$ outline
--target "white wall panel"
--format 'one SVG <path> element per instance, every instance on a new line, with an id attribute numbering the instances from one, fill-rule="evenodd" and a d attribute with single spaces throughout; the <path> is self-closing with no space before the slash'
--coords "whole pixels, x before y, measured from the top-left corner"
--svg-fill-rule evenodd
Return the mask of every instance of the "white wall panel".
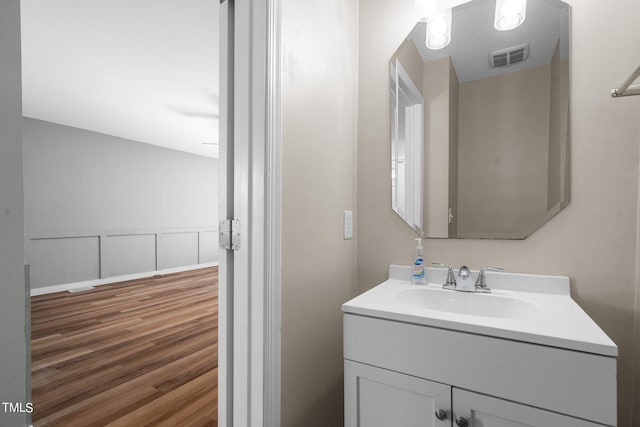
<path id="1" fill-rule="evenodd" d="M 104 237 L 103 246 L 103 277 L 110 277 L 129 274 L 156 271 L 156 239 L 155 234 L 143 234 L 141 235 L 128 235 L 108 236 Z"/>
<path id="2" fill-rule="evenodd" d="M 158 235 L 158 270 L 198 264 L 198 232 L 191 232 L 187 233 L 169 233 Z"/>
<path id="3" fill-rule="evenodd" d="M 27 263 L 31 264 L 31 274 L 32 288 L 99 279 L 99 237 L 93 237 L 83 237 L 40 239 L 31 240 L 27 256 Z"/>
<path id="4" fill-rule="evenodd" d="M 214 231 L 209 231 L 205 232 L 199 232 L 199 263 L 203 263 L 214 262 L 218 260 L 218 232 Z"/>

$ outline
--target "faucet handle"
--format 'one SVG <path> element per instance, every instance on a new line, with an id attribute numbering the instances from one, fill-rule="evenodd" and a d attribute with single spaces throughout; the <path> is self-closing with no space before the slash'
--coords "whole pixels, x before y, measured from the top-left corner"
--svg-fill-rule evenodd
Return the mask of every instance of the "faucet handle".
<path id="1" fill-rule="evenodd" d="M 486 284 L 485 271 L 504 271 L 504 268 L 496 267 L 485 267 L 480 269 L 475 285 L 477 291 L 487 293 L 492 291 Z"/>
<path id="2" fill-rule="evenodd" d="M 448 271 L 446 281 L 444 285 L 443 286 L 444 289 L 455 289 L 456 287 L 456 282 L 452 267 L 450 265 L 443 263 L 433 262 L 432 265 L 437 266 L 444 267 L 448 268 Z"/>
<path id="3" fill-rule="evenodd" d="M 495 271 L 499 272 L 504 271 L 504 268 L 498 267 L 483 267 L 485 268 L 481 268 L 480 273 L 484 273 L 486 271 Z"/>

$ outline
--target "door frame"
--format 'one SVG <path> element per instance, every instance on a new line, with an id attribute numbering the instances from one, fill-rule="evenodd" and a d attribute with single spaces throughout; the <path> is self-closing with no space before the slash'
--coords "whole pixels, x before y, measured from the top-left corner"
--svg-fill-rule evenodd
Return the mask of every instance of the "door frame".
<path id="1" fill-rule="evenodd" d="M 220 0 L 221 4 L 220 165 L 220 219 L 240 219 L 240 248 L 235 251 L 222 251 L 220 256 L 219 373 L 219 425 L 226 427 L 238 426 L 279 426 L 280 422 L 281 282 L 281 113 L 280 105 L 281 47 L 281 0 Z"/>
<path id="2" fill-rule="evenodd" d="M 280 367 L 281 199 L 281 130 L 280 92 L 281 58 L 281 0 L 243 0 L 235 4 L 234 0 L 220 0 L 222 5 L 221 16 L 221 41 L 227 40 L 227 30 L 233 31 L 232 45 L 221 46 L 221 55 L 233 54 L 233 62 L 227 68 L 221 60 L 221 81 L 233 76 L 233 85 L 221 87 L 221 113 L 220 166 L 221 176 L 239 161 L 243 162 L 238 170 L 243 192 L 240 205 L 240 219 L 244 216 L 241 243 L 245 253 L 220 253 L 219 390 L 219 426 L 280 426 Z M 220 181 L 220 201 L 229 195 L 226 179 Z M 230 207 L 223 201 L 220 208 L 221 219 L 226 218 Z M 225 117 L 226 97 L 231 100 L 232 112 Z M 228 165 L 223 156 L 231 150 L 232 164 Z M 30 333 L 25 327 L 25 345 L 29 345 Z M 19 191 L 20 183 L 16 183 L 15 190 Z M 17 6 L 17 1 L 13 0 L 11 6 Z M 235 131 L 244 130 L 241 136 Z M 234 48 L 230 51 L 224 50 L 230 46 Z"/>

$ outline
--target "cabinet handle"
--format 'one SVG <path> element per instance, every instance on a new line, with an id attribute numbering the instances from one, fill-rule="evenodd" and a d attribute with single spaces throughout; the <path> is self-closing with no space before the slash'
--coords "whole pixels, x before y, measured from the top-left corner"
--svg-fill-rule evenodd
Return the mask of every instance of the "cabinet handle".
<path id="1" fill-rule="evenodd" d="M 455 421 L 457 426 L 460 427 L 468 427 L 468 420 L 463 417 L 457 417 Z"/>
<path id="2" fill-rule="evenodd" d="M 448 416 L 446 411 L 442 409 L 438 409 L 435 411 L 435 415 L 437 419 L 442 421 L 447 420 Z"/>

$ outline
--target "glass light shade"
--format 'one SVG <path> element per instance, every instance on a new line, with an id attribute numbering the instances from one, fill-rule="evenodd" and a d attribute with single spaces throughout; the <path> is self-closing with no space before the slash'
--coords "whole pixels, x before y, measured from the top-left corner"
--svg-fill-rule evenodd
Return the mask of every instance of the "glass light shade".
<path id="1" fill-rule="evenodd" d="M 415 0 L 414 4 L 416 12 L 418 16 L 418 21 L 424 22 L 428 21 L 429 17 L 435 14 L 438 10 L 438 0 Z"/>
<path id="2" fill-rule="evenodd" d="M 451 31 L 452 9 L 448 7 L 448 9 L 441 10 L 436 14 L 430 17 L 427 22 L 426 37 L 426 45 L 428 49 L 437 50 L 445 47 L 451 42 Z"/>
<path id="3" fill-rule="evenodd" d="M 515 29 L 523 23 L 526 17 L 526 0 L 496 0 L 496 4 L 494 26 L 498 31 L 505 31 Z"/>

